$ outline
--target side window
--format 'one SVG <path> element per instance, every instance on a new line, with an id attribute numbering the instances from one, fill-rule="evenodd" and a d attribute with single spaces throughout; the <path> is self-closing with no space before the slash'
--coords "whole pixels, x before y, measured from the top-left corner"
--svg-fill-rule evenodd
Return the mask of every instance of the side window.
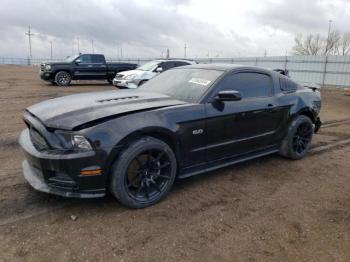
<path id="1" fill-rule="evenodd" d="M 82 64 L 83 63 L 91 63 L 92 62 L 91 59 L 91 55 L 81 55 L 79 58 Z"/>
<path id="2" fill-rule="evenodd" d="M 93 55 L 92 58 L 92 63 L 96 63 L 103 64 L 105 63 L 105 60 L 103 55 Z"/>
<path id="3" fill-rule="evenodd" d="M 189 63 L 181 61 L 177 61 L 176 63 L 175 61 L 175 65 L 176 67 L 181 66 L 189 65 Z"/>
<path id="4" fill-rule="evenodd" d="M 175 67 L 175 62 L 171 61 L 167 62 L 163 62 L 162 65 L 163 71 L 169 70 L 170 69 L 174 67 Z"/>
<path id="5" fill-rule="evenodd" d="M 259 73 L 252 73 L 249 72 L 245 73 L 240 73 L 234 74 L 227 76 L 223 79 L 219 85 L 219 90 L 235 90 L 240 92 L 243 98 L 258 97 L 266 97 L 271 95 L 273 84 L 271 77 L 265 74 Z"/>

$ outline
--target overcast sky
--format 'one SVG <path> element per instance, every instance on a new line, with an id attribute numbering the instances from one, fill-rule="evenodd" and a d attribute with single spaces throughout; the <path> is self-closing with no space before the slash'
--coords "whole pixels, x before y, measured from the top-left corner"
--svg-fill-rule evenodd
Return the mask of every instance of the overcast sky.
<path id="1" fill-rule="evenodd" d="M 284 55 L 292 49 L 295 34 L 313 32 L 327 35 L 329 18 L 333 20 L 332 26 L 342 32 L 350 31 L 350 0 L 209 0 L 96 0 L 0 0 L 0 56 L 15 57 L 28 57 L 28 39 L 24 33 L 31 24 L 33 34 L 32 41 L 33 57 L 50 58 L 50 40 L 53 44 L 53 56 L 59 58 L 78 52 L 78 37 L 81 52 L 90 53 L 92 49 L 91 41 L 93 40 L 95 53 L 102 53 L 115 58 L 121 55 L 121 48 L 123 57 L 138 57 L 142 58 L 159 57 L 168 47 L 172 57 L 183 57 L 186 42 L 188 57 L 217 57 L 262 56 L 266 50 L 268 55 Z"/>

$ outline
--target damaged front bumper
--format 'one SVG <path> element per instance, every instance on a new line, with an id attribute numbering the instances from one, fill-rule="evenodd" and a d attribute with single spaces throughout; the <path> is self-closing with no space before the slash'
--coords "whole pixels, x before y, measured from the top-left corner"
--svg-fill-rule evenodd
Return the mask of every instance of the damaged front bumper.
<path id="1" fill-rule="evenodd" d="M 103 174 L 92 176 L 82 176 L 80 171 L 89 169 L 91 167 L 95 168 L 100 166 L 96 159 L 99 159 L 94 151 L 70 154 L 51 154 L 44 152 L 39 152 L 34 146 L 31 141 L 28 128 L 21 132 L 19 139 L 19 142 L 25 154 L 26 161 L 25 159 L 22 164 L 24 177 L 33 188 L 39 191 L 53 194 L 65 197 L 82 198 L 93 198 L 102 197 L 106 195 L 105 178 Z"/>

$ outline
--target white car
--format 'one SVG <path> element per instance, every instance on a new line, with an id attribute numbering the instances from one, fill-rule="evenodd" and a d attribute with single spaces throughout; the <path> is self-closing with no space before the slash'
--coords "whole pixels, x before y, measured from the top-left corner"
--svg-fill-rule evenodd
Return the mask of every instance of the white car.
<path id="1" fill-rule="evenodd" d="M 113 85 L 114 85 L 120 88 L 136 88 L 138 87 L 150 79 L 167 70 L 175 67 L 189 65 L 197 63 L 190 60 L 176 60 L 178 59 L 163 60 L 154 60 L 147 63 L 141 66 L 134 70 L 126 71 L 121 72 L 117 74 L 113 80 Z"/>

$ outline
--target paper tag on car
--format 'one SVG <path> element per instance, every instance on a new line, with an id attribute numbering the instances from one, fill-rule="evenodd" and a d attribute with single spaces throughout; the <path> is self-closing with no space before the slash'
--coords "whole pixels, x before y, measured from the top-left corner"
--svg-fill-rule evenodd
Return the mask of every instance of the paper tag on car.
<path id="1" fill-rule="evenodd" d="M 197 78 L 193 78 L 189 80 L 189 83 L 194 83 L 200 85 L 207 86 L 211 81 L 209 80 Z"/>

